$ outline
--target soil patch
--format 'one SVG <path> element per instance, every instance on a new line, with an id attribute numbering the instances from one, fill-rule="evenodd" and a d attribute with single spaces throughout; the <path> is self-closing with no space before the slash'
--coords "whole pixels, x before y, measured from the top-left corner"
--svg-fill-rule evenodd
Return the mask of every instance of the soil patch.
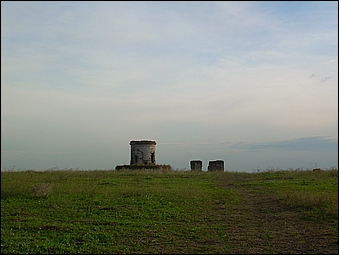
<path id="1" fill-rule="evenodd" d="M 262 190 L 248 186 L 235 185 L 236 178 L 221 181 L 218 186 L 233 190 L 239 194 L 241 201 L 234 209 L 234 214 L 223 214 L 224 221 L 229 223 L 228 241 L 234 253 L 273 253 L 296 254 L 312 254 L 316 253 L 325 254 L 338 254 L 338 235 L 337 231 L 338 227 L 337 222 L 333 222 L 333 224 L 325 224 L 305 219 L 298 208 L 288 207 L 272 193 L 268 193 Z"/>

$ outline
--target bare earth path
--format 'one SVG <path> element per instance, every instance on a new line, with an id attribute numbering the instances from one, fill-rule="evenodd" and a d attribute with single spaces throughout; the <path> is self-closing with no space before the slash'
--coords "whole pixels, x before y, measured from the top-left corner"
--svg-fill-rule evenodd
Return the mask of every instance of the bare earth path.
<path id="1" fill-rule="evenodd" d="M 240 195 L 242 203 L 234 209 L 234 214 L 223 214 L 221 221 L 227 222 L 228 228 L 228 239 L 234 253 L 273 253 L 296 254 L 338 254 L 338 226 L 336 221 L 331 224 L 324 224 L 300 218 L 303 216 L 294 208 L 290 208 L 281 203 L 273 194 L 256 190 L 251 186 L 238 186 L 235 188 L 235 180 L 228 179 L 220 182 L 220 187 L 231 188 Z"/>

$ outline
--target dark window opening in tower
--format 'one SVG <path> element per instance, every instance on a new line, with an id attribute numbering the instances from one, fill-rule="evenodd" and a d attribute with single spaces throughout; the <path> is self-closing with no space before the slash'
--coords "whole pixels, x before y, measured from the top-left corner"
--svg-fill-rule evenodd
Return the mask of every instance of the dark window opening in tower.
<path id="1" fill-rule="evenodd" d="M 155 163 L 155 153 L 153 153 L 155 152 L 151 153 L 151 163 Z"/>

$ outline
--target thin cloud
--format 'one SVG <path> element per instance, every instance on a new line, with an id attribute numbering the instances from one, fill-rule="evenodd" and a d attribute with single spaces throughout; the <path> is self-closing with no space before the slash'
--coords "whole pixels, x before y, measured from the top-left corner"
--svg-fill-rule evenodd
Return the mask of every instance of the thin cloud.
<path id="1" fill-rule="evenodd" d="M 234 149 L 249 151 L 264 151 L 268 150 L 289 151 L 317 151 L 321 152 L 328 151 L 333 151 L 338 150 L 338 138 L 330 138 L 322 136 L 316 136 L 314 137 L 307 137 L 292 139 L 278 141 L 266 142 L 234 142 L 224 143 L 227 148 Z"/>
<path id="2" fill-rule="evenodd" d="M 333 77 L 331 75 L 330 77 L 326 77 L 321 80 L 321 82 L 325 82 Z"/>

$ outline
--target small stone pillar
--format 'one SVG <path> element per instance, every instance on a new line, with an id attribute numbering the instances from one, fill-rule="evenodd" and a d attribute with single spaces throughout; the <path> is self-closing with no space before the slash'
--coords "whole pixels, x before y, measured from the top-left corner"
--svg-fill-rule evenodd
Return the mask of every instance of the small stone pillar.
<path id="1" fill-rule="evenodd" d="M 200 160 L 192 160 L 191 159 L 190 164 L 191 171 L 202 171 L 202 161 Z"/>
<path id="2" fill-rule="evenodd" d="M 208 171 L 224 171 L 224 161 L 222 160 L 217 160 L 213 161 L 209 161 Z"/>

